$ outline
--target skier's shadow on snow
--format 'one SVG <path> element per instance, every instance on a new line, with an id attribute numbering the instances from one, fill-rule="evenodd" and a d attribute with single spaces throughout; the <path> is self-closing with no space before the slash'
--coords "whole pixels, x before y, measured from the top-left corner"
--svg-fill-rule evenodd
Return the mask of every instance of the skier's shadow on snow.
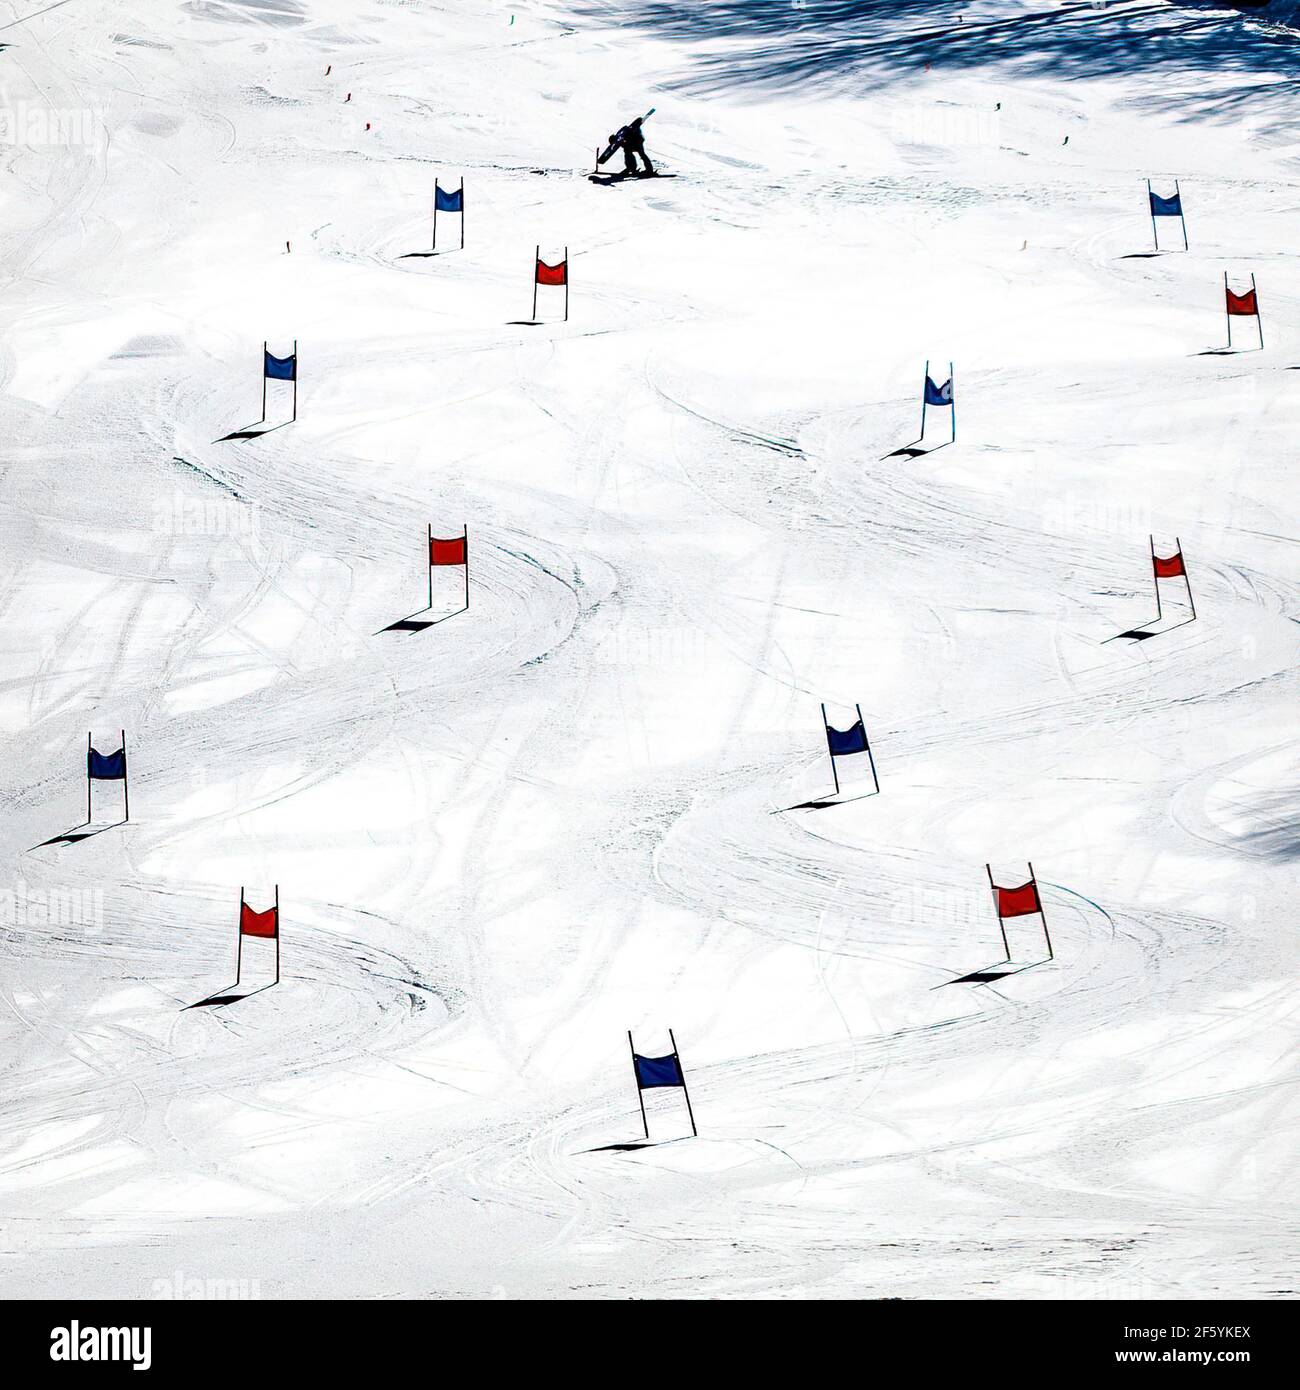
<path id="1" fill-rule="evenodd" d="M 214 441 L 215 443 L 256 439 L 282 428 L 293 422 L 286 421 L 276 425 L 270 425 L 263 428 L 248 427 L 233 432 Z"/>
<path id="2" fill-rule="evenodd" d="M 236 1003 L 272 988 L 275 982 L 237 993 L 232 992 L 239 988 L 237 984 L 229 986 L 217 993 L 183 1007 L 181 1011 L 200 1008 L 225 1006 Z"/>
<path id="3" fill-rule="evenodd" d="M 642 180 L 656 181 L 675 178 L 679 175 L 660 173 L 651 174 L 639 173 L 631 174 L 620 172 L 610 174 L 600 173 L 592 173 L 588 175 L 589 181 L 598 186 L 607 187 L 614 186 L 624 182 L 632 182 Z"/>

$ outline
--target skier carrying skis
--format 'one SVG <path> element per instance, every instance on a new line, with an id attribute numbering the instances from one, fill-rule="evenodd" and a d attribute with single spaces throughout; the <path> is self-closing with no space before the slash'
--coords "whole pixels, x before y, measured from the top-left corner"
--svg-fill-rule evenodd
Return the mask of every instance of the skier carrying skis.
<path id="1" fill-rule="evenodd" d="M 637 117 L 609 137 L 608 147 L 597 161 L 602 164 L 613 154 L 616 149 L 623 148 L 625 163 L 624 173 L 628 176 L 635 176 L 638 172 L 635 156 L 639 155 L 644 164 L 644 173 L 651 176 L 656 172 L 645 150 L 643 127 L 644 117 Z"/>
<path id="2" fill-rule="evenodd" d="M 645 149 L 642 117 L 637 117 L 619 132 L 621 145 L 625 160 L 625 173 L 632 175 L 637 174 L 636 156 L 639 155 L 644 164 L 644 172 L 652 176 L 655 172 Z"/>

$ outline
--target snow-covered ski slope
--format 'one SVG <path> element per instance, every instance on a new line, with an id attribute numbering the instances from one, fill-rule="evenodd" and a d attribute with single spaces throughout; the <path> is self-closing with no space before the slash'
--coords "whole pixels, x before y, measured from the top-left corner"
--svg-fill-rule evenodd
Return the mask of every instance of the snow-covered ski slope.
<path id="1" fill-rule="evenodd" d="M 3 834 L 8 911 L 0 930 L 0 1290 L 141 1298 L 190 1280 L 284 1296 L 1274 1296 L 1296 1291 L 1297 866 L 1295 440 L 1300 429 L 1300 138 L 1296 36 L 1224 11 L 1132 4 L 383 3 L 379 0 L 78 0 L 0 33 L 0 86 L 15 136 L 0 146 Z M 231 1004 L 191 1008 L 232 984 L 240 886 L 260 909 L 280 886 L 284 982 Z M 427 528 L 472 539 L 471 611 L 422 632 L 375 634 L 425 605 Z M 86 732 L 111 753 L 123 728 L 131 759 L 131 822 L 73 843 L 44 843 L 84 821 Z M 861 703 L 883 794 L 792 812 L 831 791 L 819 704 L 843 727 Z M 1034 863 L 1056 950 L 1047 964 L 1031 918 L 1010 922 L 1014 974 L 956 984 L 1004 959 L 984 866 L 1015 886 Z M 1107 640 L 1154 617 L 1149 536 L 1165 556 L 1180 538 L 1199 617 L 1148 641 Z M 597 187 L 585 175 L 610 130 L 653 104 L 647 146 L 669 178 Z M 642 1137 L 628 1048 L 664 1053 L 675 1030 L 701 1135 L 672 1089 L 647 1092 L 653 1147 L 619 1148 Z M 241 440 L 260 413 L 260 354 L 299 343 L 298 422 Z M 956 370 L 957 444 L 913 457 L 924 364 Z M 1225 355 L 1223 274 L 1258 286 L 1266 349 Z M 466 188 L 466 250 L 425 258 L 434 176 Z M 1192 249 L 1152 259 L 1145 179 L 1182 193 Z M 546 287 L 530 327 L 533 250 L 571 256 L 571 318 Z"/>

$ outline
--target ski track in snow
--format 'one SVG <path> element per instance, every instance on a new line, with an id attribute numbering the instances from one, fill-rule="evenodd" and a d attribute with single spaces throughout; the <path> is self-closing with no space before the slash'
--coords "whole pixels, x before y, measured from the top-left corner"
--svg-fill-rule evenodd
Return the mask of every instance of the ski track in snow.
<path id="1" fill-rule="evenodd" d="M 0 145 L 5 333 L 0 349 L 5 842 L 13 903 L 0 928 L 0 1202 L 5 1293 L 148 1297 L 155 1279 L 257 1280 L 262 1296 L 1293 1296 L 1297 827 L 1295 486 L 1288 478 L 1300 271 L 1291 252 L 1299 171 L 1274 81 L 1296 61 L 1268 25 L 1172 5 L 783 6 L 190 3 L 166 7 L 79 2 L 4 32 L 0 74 L 14 109 L 93 113 L 84 141 Z M 280 885 L 285 980 L 232 1005 L 189 1008 L 230 987 L 239 887 L 260 907 Z M 818 704 L 864 708 L 883 794 L 797 810 L 829 792 Z M 380 631 L 424 605 L 424 527 L 470 536 L 472 607 L 418 634 Z M 129 737 L 133 819 L 76 843 L 47 843 L 84 820 L 84 736 L 106 751 Z M 675 180 L 593 187 L 584 160 L 610 126 L 651 104 L 650 153 Z M 655 1053 L 674 1027 L 701 1134 L 670 1091 L 647 1093 L 655 1144 L 640 1147 L 625 1032 Z M 1109 639 L 1153 618 L 1148 533 L 1163 555 L 1182 539 L 1198 620 L 1142 644 Z M 1056 951 L 1011 922 L 1013 969 L 994 979 L 1003 952 L 983 870 L 1018 884 L 1034 861 Z M 301 351 L 300 419 L 253 440 L 261 340 Z M 958 443 L 912 458 L 924 361 L 956 364 Z M 1258 280 L 1268 349 L 1221 357 L 1223 271 Z M 528 326 L 532 248 L 571 252 L 572 319 Z M 1192 250 L 1147 260 L 1145 189 L 1180 177 Z M 467 248 L 425 257 L 433 179 L 465 176 Z M 29 905 L 44 893 L 101 896 L 93 922 L 50 922 Z M 1106 44 L 1180 45 L 1177 63 L 1114 68 Z M 1230 52 L 1234 99 L 1197 57 Z"/>

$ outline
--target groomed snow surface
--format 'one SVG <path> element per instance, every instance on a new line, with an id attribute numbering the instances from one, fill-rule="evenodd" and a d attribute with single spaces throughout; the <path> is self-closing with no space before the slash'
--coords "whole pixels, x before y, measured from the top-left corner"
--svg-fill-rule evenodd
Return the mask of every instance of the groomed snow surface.
<path id="1" fill-rule="evenodd" d="M 0 146 L 3 802 L 1 1289 L 10 1296 L 922 1297 L 1248 1297 L 1295 1293 L 1297 868 L 1295 442 L 1300 426 L 1295 35 L 1227 11 L 1152 4 L 514 3 L 359 0 L 76 0 L 0 33 L 8 138 Z M 471 538 L 471 610 L 422 631 L 380 631 L 426 606 L 426 527 Z M 845 728 L 861 704 L 883 790 L 804 810 L 831 791 L 820 703 Z M 609 130 L 653 105 L 648 149 L 670 179 L 599 186 L 586 177 Z M 268 990 L 269 944 L 248 940 L 239 1000 L 190 1008 L 232 986 L 240 886 L 259 910 L 280 887 L 284 982 Z M 299 420 L 253 436 L 263 343 L 300 354 Z M 646 1093 L 653 1145 L 644 1147 L 628 1049 L 664 1053 L 674 1029 L 700 1133 L 673 1089 Z M 100 782 L 89 838 L 46 843 L 85 822 L 85 742 L 110 753 L 127 730 L 132 820 L 118 828 L 120 785 Z M 926 360 L 939 383 L 955 363 L 958 443 L 912 454 Z M 1056 959 L 1030 917 L 1009 922 L 1009 974 L 985 874 L 1015 886 L 1037 871 Z M 1148 538 L 1164 556 L 1181 540 L 1198 616 L 1167 580 L 1160 636 L 1108 641 L 1156 615 Z M 1183 198 L 1191 247 L 1152 258 L 1146 179 Z M 534 248 L 571 257 L 571 317 L 548 287 L 529 325 Z M 1235 290 L 1257 277 L 1266 349 L 1239 318 L 1225 354 L 1224 272 Z M 466 249 L 449 214 L 429 251 L 432 184 L 466 181 Z M 268 424 L 287 419 L 288 387 L 271 383 Z M 924 450 L 947 438 L 947 412 L 932 411 Z"/>

